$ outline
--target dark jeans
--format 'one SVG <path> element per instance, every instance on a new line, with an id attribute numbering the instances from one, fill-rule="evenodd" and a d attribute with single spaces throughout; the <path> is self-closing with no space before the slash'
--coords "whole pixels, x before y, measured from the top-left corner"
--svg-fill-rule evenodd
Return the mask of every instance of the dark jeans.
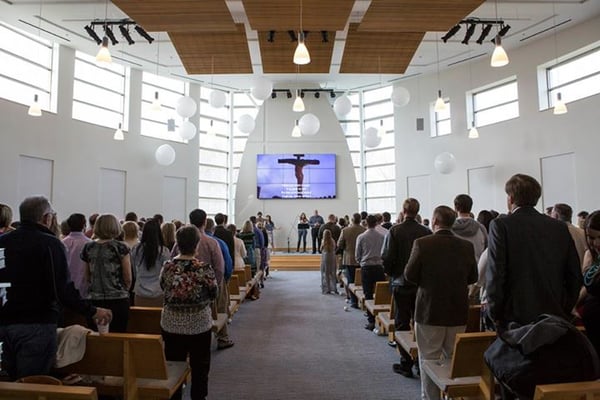
<path id="1" fill-rule="evenodd" d="M 201 400 L 205 399 L 208 393 L 208 377 L 210 368 L 212 331 L 211 330 L 195 335 L 183 335 L 166 332 L 163 330 L 162 335 L 165 345 L 164 351 L 166 359 L 170 361 L 185 361 L 189 353 L 189 361 L 191 369 L 191 400 Z M 181 398 L 181 387 L 175 394 L 171 399 L 177 399 Z"/>
<path id="2" fill-rule="evenodd" d="M 2 363 L 12 380 L 31 375 L 48 375 L 53 367 L 56 358 L 57 342 L 56 324 L 14 324 L 0 327 L 0 339 L 3 343 Z"/>
<path id="3" fill-rule="evenodd" d="M 312 253 L 320 252 L 321 244 L 321 238 L 318 237 L 319 228 L 311 228 L 312 248 Z"/>
<path id="4" fill-rule="evenodd" d="M 90 300 L 94 306 L 109 309 L 112 311 L 112 319 L 109 326 L 109 332 L 118 333 L 126 333 L 127 331 L 128 318 L 130 303 L 129 297 L 123 299 L 101 300 Z M 96 322 L 90 318 L 88 321 L 88 327 L 93 330 L 97 330 Z"/>
<path id="5" fill-rule="evenodd" d="M 361 276 L 362 282 L 363 292 L 365 296 L 365 300 L 372 300 L 373 298 L 375 287 L 377 281 L 386 281 L 383 268 L 381 265 L 371 265 L 367 266 L 361 266 Z M 368 323 L 375 323 L 375 317 L 370 313 L 368 313 Z"/>
<path id="6" fill-rule="evenodd" d="M 300 229 L 299 228 L 298 233 L 297 252 L 299 252 L 301 243 L 301 240 L 303 243 L 303 251 L 306 252 L 306 245 L 307 229 Z"/>
<path id="7" fill-rule="evenodd" d="M 343 268 L 347 279 L 348 285 L 354 283 L 355 283 L 355 274 L 356 268 L 359 266 L 353 265 L 344 265 Z M 347 296 L 350 300 L 350 304 L 357 307 L 358 301 L 355 295 L 349 290 L 348 286 L 345 287 L 345 288 Z"/>
<path id="8" fill-rule="evenodd" d="M 400 286 L 395 286 L 393 289 L 394 304 L 396 313 L 394 317 L 395 321 L 395 331 L 410 331 L 410 320 L 414 316 L 416 297 L 416 288 L 408 288 Z M 412 367 L 413 361 L 410 355 L 402 347 L 398 346 L 398 348 L 401 358 L 401 364 Z"/>

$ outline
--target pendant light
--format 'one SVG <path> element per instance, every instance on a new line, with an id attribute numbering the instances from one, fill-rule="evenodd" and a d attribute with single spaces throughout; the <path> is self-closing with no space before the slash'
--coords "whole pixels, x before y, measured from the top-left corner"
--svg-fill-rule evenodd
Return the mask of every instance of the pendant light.
<path id="1" fill-rule="evenodd" d="M 562 95 L 559 91 L 557 94 L 557 99 L 555 100 L 553 112 L 554 115 L 559 115 L 566 114 L 568 111 L 567 107 L 565 103 L 562 99 Z"/>
<path id="2" fill-rule="evenodd" d="M 441 112 L 446 110 L 446 106 L 445 102 L 442 97 L 442 93 L 441 89 L 438 89 L 438 94 L 437 99 L 434 106 L 434 111 L 437 112 Z M 437 34 L 436 32 L 436 45 L 437 67 L 437 75 L 438 87 L 440 87 L 440 79 L 439 62 L 440 64 L 439 57 L 439 48 Z"/>
<path id="3" fill-rule="evenodd" d="M 561 92 L 558 92 L 554 104 L 553 115 L 562 115 L 568 113 L 567 107 L 565 103 L 562 99 L 562 95 Z M 554 36 L 555 58 L 555 65 L 558 65 L 557 35 L 556 17 L 555 4 L 555 0 L 552 4 L 553 10 L 553 16 Z M 558 76 L 558 69 L 557 74 Z"/>
<path id="4" fill-rule="evenodd" d="M 96 62 L 100 64 L 108 64 L 112 63 L 112 58 L 110 52 L 108 48 L 108 42 L 109 40 L 106 34 L 107 25 L 104 26 L 105 33 L 99 50 L 96 56 Z M 107 0 L 105 4 L 105 21 L 107 20 L 108 8 L 108 0 Z"/>
<path id="5" fill-rule="evenodd" d="M 300 0 L 300 30 L 298 34 L 298 44 L 294 53 L 293 62 L 298 65 L 305 65 L 311 63 L 310 55 L 307 48 L 305 44 L 305 35 L 303 30 L 303 26 L 302 22 L 303 14 L 302 0 Z"/>
<path id="6" fill-rule="evenodd" d="M 479 134 L 474 122 L 473 120 L 472 125 L 469 131 L 468 136 L 469 139 L 475 139 L 479 138 Z"/>
<path id="7" fill-rule="evenodd" d="M 501 37 L 499 33 L 499 28 L 497 25 L 497 34 L 494 40 L 495 46 L 492 56 L 490 64 L 493 67 L 501 67 L 506 65 L 510 62 L 507 54 L 502 45 L 501 41 L 502 41 Z M 498 20 L 498 15 L 497 0 L 495 2 L 495 8 L 496 20 Z"/>
<path id="8" fill-rule="evenodd" d="M 305 106 L 300 94 L 300 90 L 298 88 L 296 91 L 296 95 L 295 100 L 293 104 L 293 111 L 296 112 L 304 112 L 305 110 Z"/>
<path id="9" fill-rule="evenodd" d="M 214 125 L 214 120 L 211 119 L 210 122 L 207 132 L 207 134 L 212 136 L 216 136 L 217 132 L 216 128 Z"/>
<path id="10" fill-rule="evenodd" d="M 119 122 L 118 127 L 113 136 L 113 139 L 116 141 L 123 141 L 124 139 L 124 135 L 122 129 L 122 124 L 120 123 Z"/>
<path id="11" fill-rule="evenodd" d="M 38 117 L 42 115 L 42 111 L 38 101 L 38 94 L 35 94 L 33 103 L 30 106 L 28 110 L 28 115 Z"/>
<path id="12" fill-rule="evenodd" d="M 302 136 L 300 127 L 299 126 L 299 121 L 297 120 L 295 120 L 295 125 L 292 131 L 291 136 L 294 138 L 298 138 Z"/>

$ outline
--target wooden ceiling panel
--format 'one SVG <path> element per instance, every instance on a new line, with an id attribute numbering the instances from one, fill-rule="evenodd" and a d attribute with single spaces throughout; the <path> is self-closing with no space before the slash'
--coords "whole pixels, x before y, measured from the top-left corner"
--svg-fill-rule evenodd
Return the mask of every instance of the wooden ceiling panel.
<path id="1" fill-rule="evenodd" d="M 300 30 L 300 0 L 242 0 L 251 28 L 258 31 L 275 31 Z M 303 0 L 302 6 L 302 29 L 306 31 L 339 31 L 344 30 L 354 4 L 354 0 Z"/>
<path id="2" fill-rule="evenodd" d="M 161 0 L 113 0 L 113 3 L 131 18 L 141 25 L 148 32 L 159 32 L 163 31 L 174 32 L 236 32 L 236 26 L 224 0 L 173 0 L 169 1 Z"/>
<path id="3" fill-rule="evenodd" d="M 236 32 L 206 32 L 168 33 L 186 70 L 188 75 L 201 74 L 244 74 L 253 72 L 244 25 L 238 23 Z"/>
<path id="4" fill-rule="evenodd" d="M 380 32 L 408 32 L 447 31 L 458 22 L 470 14 L 486 0 L 373 0 L 360 24 L 359 31 Z"/>
<path id="5" fill-rule="evenodd" d="M 290 36 L 285 32 L 277 32 L 272 42 L 267 41 L 268 32 L 259 32 L 259 43 L 264 73 L 297 73 L 297 65 L 293 63 L 293 58 L 295 50 L 297 46 L 297 42 L 292 42 Z M 307 65 L 300 66 L 299 71 L 302 73 L 329 73 L 335 37 L 335 32 L 328 32 L 328 42 L 323 42 L 320 33 L 312 32 L 305 38 L 305 43 L 309 51 L 311 62 Z"/>
<path id="6" fill-rule="evenodd" d="M 358 24 L 351 24 L 349 29 L 340 70 L 341 73 L 404 74 L 424 35 L 424 32 L 358 32 Z"/>

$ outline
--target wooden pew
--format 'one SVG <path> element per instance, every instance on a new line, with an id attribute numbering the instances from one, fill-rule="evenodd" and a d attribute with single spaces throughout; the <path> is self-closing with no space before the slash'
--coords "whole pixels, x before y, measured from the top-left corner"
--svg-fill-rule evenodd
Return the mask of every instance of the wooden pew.
<path id="1" fill-rule="evenodd" d="M 246 271 L 244 270 L 234 270 L 233 273 L 232 278 L 235 274 L 238 278 L 238 289 L 241 301 L 242 302 L 244 301 L 248 293 L 247 288 Z"/>
<path id="2" fill-rule="evenodd" d="M 103 335 L 88 335 L 86 339 L 86 350 L 82 360 L 59 370 L 59 372 L 67 374 L 74 373 L 84 375 L 100 375 L 102 379 L 93 383 L 100 395 L 119 396 L 125 400 L 150 399 L 170 399 L 175 392 L 186 380 L 190 372 L 190 368 L 187 362 L 166 361 L 163 348 L 163 342 L 161 336 L 157 335 L 110 333 Z"/>
<path id="3" fill-rule="evenodd" d="M 446 396 L 451 398 L 473 396 L 482 396 L 487 399 L 493 398 L 493 378 L 483 359 L 483 354 L 496 337 L 496 332 L 477 332 L 457 334 L 455 342 L 452 360 L 422 360 L 422 374 L 427 374 Z"/>
<path id="4" fill-rule="evenodd" d="M 365 300 L 364 303 L 366 309 L 372 315 L 376 317 L 380 312 L 389 311 L 391 307 L 391 295 L 389 285 L 389 281 L 377 281 L 376 284 L 374 294 L 372 300 Z"/>
<path id="5" fill-rule="evenodd" d="M 127 333 L 135 333 L 152 334 L 161 335 L 161 330 L 160 321 L 162 308 L 158 307 L 144 307 L 132 306 L 129 310 L 129 316 L 127 328 Z"/>
<path id="6" fill-rule="evenodd" d="M 231 316 L 238 310 L 239 306 L 243 300 L 241 293 L 240 295 L 239 279 L 237 274 L 232 274 L 228 283 L 229 299 L 230 299 L 229 304 L 229 312 Z"/>
<path id="7" fill-rule="evenodd" d="M 390 299 L 390 307 L 388 311 L 379 312 L 376 317 L 376 324 L 379 335 L 388 335 L 388 339 L 391 343 L 395 340 L 394 336 L 395 328 L 395 305 L 394 301 L 393 294 L 391 294 Z"/>
<path id="8" fill-rule="evenodd" d="M 600 381 L 589 381 L 587 382 L 580 382 L 556 384 L 538 385 L 535 390 L 534 400 L 596 400 L 600 399 Z"/>
<path id="9" fill-rule="evenodd" d="M 413 359 L 418 358 L 418 350 L 414 331 L 412 328 L 411 331 L 397 331 L 390 335 L 390 340 L 394 340 L 397 344 L 410 354 Z M 481 305 L 470 305 L 469 307 L 467 320 L 466 333 L 475 332 L 480 332 L 480 319 Z"/>
<path id="10" fill-rule="evenodd" d="M 364 293 L 362 289 L 362 279 L 361 270 L 358 266 L 355 271 L 355 276 L 354 283 L 349 284 L 348 288 L 357 298 L 358 305 L 360 309 L 364 310 L 365 308 L 364 304 L 365 298 Z"/>
<path id="11" fill-rule="evenodd" d="M 6 382 L 0 382 L 0 400 L 65 400 L 98 400 L 97 390 L 93 387 L 75 386 L 61 386 L 45 384 Z"/>

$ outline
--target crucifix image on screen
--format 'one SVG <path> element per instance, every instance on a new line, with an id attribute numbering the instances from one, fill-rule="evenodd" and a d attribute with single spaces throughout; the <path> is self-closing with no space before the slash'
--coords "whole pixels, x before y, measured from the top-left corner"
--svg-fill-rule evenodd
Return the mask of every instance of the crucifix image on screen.
<path id="1" fill-rule="evenodd" d="M 335 175 L 335 154 L 258 154 L 257 159 L 257 198 L 262 199 L 296 199 L 301 198 L 306 199 L 317 198 L 336 198 Z"/>

